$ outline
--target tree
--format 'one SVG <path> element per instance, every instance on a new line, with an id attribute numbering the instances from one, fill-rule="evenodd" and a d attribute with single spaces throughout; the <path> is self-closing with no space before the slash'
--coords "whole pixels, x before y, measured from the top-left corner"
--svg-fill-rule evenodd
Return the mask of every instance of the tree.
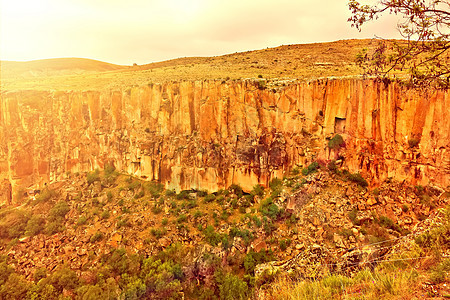
<path id="1" fill-rule="evenodd" d="M 392 79 L 392 76 L 407 76 L 410 84 L 414 86 L 433 86 L 443 88 L 450 88 L 450 67 L 449 63 L 450 35 L 450 1 L 446 0 L 379 0 L 372 6 L 363 4 L 355 0 L 349 0 L 348 6 L 353 15 L 347 20 L 360 31 L 363 24 L 369 21 L 378 19 L 384 13 L 394 14 L 400 16 L 402 20 L 398 25 L 398 29 L 405 40 L 396 41 L 379 39 L 377 46 L 369 52 L 366 48 L 357 56 L 357 63 L 365 69 L 366 74 L 375 75 L 387 79 Z"/>

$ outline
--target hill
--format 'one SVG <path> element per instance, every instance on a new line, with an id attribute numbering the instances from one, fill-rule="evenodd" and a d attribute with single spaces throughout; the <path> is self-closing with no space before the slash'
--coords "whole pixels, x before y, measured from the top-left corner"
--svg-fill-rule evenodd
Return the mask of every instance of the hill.
<path id="1" fill-rule="evenodd" d="M 0 61 L 2 76 L 3 79 L 14 79 L 18 80 L 35 77 L 42 77 L 66 75 L 79 75 L 84 74 L 87 72 L 98 72 L 113 71 L 126 68 L 126 67 L 90 59 L 80 58 L 56 58 L 52 59 L 46 59 L 21 62 L 15 61 Z"/>
<path id="2" fill-rule="evenodd" d="M 22 63 L 12 63 L 2 62 L 2 90 L 25 89 L 54 90 L 80 90 L 119 89 L 135 85 L 146 85 L 150 82 L 159 83 L 170 81 L 193 80 L 216 80 L 252 78 L 262 77 L 268 79 L 297 79 L 304 80 L 334 76 L 350 76 L 359 75 L 361 71 L 354 62 L 356 55 L 362 48 L 371 48 L 375 42 L 371 40 L 344 40 L 327 43 L 284 45 L 279 47 L 231 54 L 214 57 L 199 57 L 181 58 L 160 62 L 130 67 L 118 66 L 89 60 L 77 59 L 61 59 Z M 28 74 L 19 78 L 18 74 Z"/>

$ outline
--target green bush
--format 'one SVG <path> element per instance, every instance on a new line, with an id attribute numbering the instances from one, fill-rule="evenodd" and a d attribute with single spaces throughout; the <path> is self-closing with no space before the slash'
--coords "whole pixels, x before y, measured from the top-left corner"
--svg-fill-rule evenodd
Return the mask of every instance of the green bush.
<path id="1" fill-rule="evenodd" d="M 246 282 L 242 281 L 238 276 L 231 274 L 226 274 L 222 280 L 219 280 L 219 289 L 220 299 L 224 299 L 243 300 L 248 299 L 249 294 L 249 290 Z"/>
<path id="2" fill-rule="evenodd" d="M 450 281 L 450 259 L 447 258 L 441 262 L 435 267 L 433 269 L 431 273 L 430 279 L 432 283 L 437 284 L 448 282 L 449 279 Z"/>
<path id="3" fill-rule="evenodd" d="M 104 210 L 102 213 L 101 217 L 103 218 L 101 219 L 108 219 L 110 217 L 110 213 L 109 210 Z"/>
<path id="4" fill-rule="evenodd" d="M 282 251 L 285 251 L 286 250 L 289 245 L 290 247 L 291 241 L 292 243 L 291 239 L 281 239 L 279 242 L 279 246 Z"/>
<path id="5" fill-rule="evenodd" d="M 233 184 L 229 186 L 228 191 L 234 193 L 239 198 L 243 196 L 243 191 L 241 187 L 237 184 Z"/>
<path id="6" fill-rule="evenodd" d="M 353 208 L 348 214 L 348 216 L 351 221 L 354 225 L 359 226 L 361 221 L 357 220 L 357 215 L 358 211 L 357 208 Z"/>
<path id="7" fill-rule="evenodd" d="M 89 184 L 91 184 L 97 181 L 101 181 L 100 180 L 99 170 L 97 168 L 95 171 L 87 173 L 87 177 L 86 177 L 88 185 Z"/>
<path id="8" fill-rule="evenodd" d="M 70 211 L 70 209 L 68 205 L 65 201 L 59 201 L 50 209 L 49 216 L 49 220 L 52 221 L 62 218 L 64 218 L 66 214 Z"/>
<path id="9" fill-rule="evenodd" d="M 179 297 L 179 293 L 182 289 L 181 281 L 184 276 L 181 266 L 170 259 L 164 260 L 158 259 L 151 257 L 144 260 L 142 264 L 142 268 L 139 276 L 145 285 L 148 299 L 175 299 Z"/>
<path id="10" fill-rule="evenodd" d="M 162 208 L 160 206 L 154 205 L 151 210 L 154 214 L 160 214 L 162 212 Z"/>
<path id="11" fill-rule="evenodd" d="M 110 164 L 109 164 L 105 166 L 104 171 L 104 178 L 103 182 L 104 184 L 109 186 L 114 184 L 119 174 L 117 173 L 115 168 L 114 165 Z"/>
<path id="12" fill-rule="evenodd" d="M 268 251 L 264 250 L 257 252 L 250 250 L 247 254 L 244 259 L 244 268 L 246 273 L 252 275 L 254 275 L 254 270 L 257 265 L 260 264 L 274 260 L 275 260 L 275 256 L 271 250 Z"/>
<path id="13" fill-rule="evenodd" d="M 105 164 L 104 171 L 104 175 L 106 176 L 110 176 L 114 174 L 116 169 L 114 165 L 112 164 L 107 164 L 106 166 Z"/>
<path id="14" fill-rule="evenodd" d="M 157 198 L 159 198 L 164 190 L 164 185 L 160 183 L 156 182 L 149 182 L 151 183 L 147 183 L 146 187 L 152 197 Z"/>
<path id="15" fill-rule="evenodd" d="M 64 231 L 65 229 L 64 225 L 61 220 L 57 220 L 47 223 L 44 230 L 47 235 L 52 235 L 56 233 Z"/>
<path id="16" fill-rule="evenodd" d="M 269 186 L 272 191 L 276 191 L 281 189 L 282 187 L 282 180 L 278 178 L 274 178 L 269 182 Z"/>
<path id="17" fill-rule="evenodd" d="M 214 201 L 216 198 L 217 197 L 213 194 L 209 194 L 205 196 L 204 201 L 207 203 Z"/>
<path id="18" fill-rule="evenodd" d="M 91 236 L 90 241 L 92 243 L 98 242 L 99 241 L 103 239 L 103 233 L 99 232 L 96 232 L 95 234 Z"/>
<path id="19" fill-rule="evenodd" d="M 205 241 L 209 243 L 209 244 L 213 246 L 217 246 L 222 240 L 222 236 L 218 233 L 216 233 L 214 227 L 210 225 L 209 225 L 204 229 L 203 233 L 205 237 Z"/>
<path id="20" fill-rule="evenodd" d="M 281 213 L 281 211 L 278 206 L 274 203 L 273 202 L 273 201 L 270 197 L 261 202 L 260 209 L 260 210 L 262 214 L 269 217 L 274 220 L 278 218 Z"/>
<path id="21" fill-rule="evenodd" d="M 39 202 L 46 202 L 48 201 L 55 196 L 56 192 L 47 188 L 45 188 L 41 193 L 36 196 L 36 201 Z"/>
<path id="22" fill-rule="evenodd" d="M 302 174 L 305 176 L 307 176 L 313 173 L 317 172 L 317 171 L 319 167 L 319 163 L 317 162 L 313 162 L 307 167 L 302 169 Z"/>
<path id="23" fill-rule="evenodd" d="M 158 239 L 159 239 L 164 236 L 167 232 L 168 231 L 164 228 L 165 229 L 158 229 L 152 228 L 150 231 L 152 235 Z"/>
<path id="24" fill-rule="evenodd" d="M 25 234 L 31 236 L 37 235 L 38 234 L 43 231 L 44 227 L 45 221 L 42 217 L 35 215 L 33 215 L 28 221 L 25 230 Z"/>
<path id="25" fill-rule="evenodd" d="M 25 279 L 23 275 L 20 275 L 15 273 L 11 273 L 8 278 L 4 284 L 0 286 L 0 299 L 25 299 L 27 294 L 31 287 L 31 284 Z"/>
<path id="26" fill-rule="evenodd" d="M 335 150 L 340 148 L 344 146 L 345 144 L 345 143 L 341 135 L 337 134 L 332 138 L 330 139 L 328 143 L 328 147 Z"/>
<path id="27" fill-rule="evenodd" d="M 356 183 L 362 187 L 364 187 L 363 188 L 368 186 L 368 182 L 362 177 L 360 173 L 356 173 L 352 174 L 351 173 L 347 173 L 346 178 L 351 181 Z"/>
<path id="28" fill-rule="evenodd" d="M 185 214 L 181 214 L 177 219 L 177 223 L 183 223 L 187 221 L 187 216 Z"/>
<path id="29" fill-rule="evenodd" d="M 131 190 L 133 191 L 141 187 L 141 185 L 140 181 L 132 179 L 134 178 L 130 176 L 131 180 L 132 181 L 128 184 L 127 189 L 131 191 Z"/>
<path id="30" fill-rule="evenodd" d="M 21 237 L 25 232 L 29 219 L 29 215 L 26 211 L 20 210 L 14 210 L 5 214 L 0 221 L 0 237 L 13 239 Z"/>
<path id="31" fill-rule="evenodd" d="M 189 197 L 190 191 L 188 190 L 184 190 L 182 191 L 176 195 L 176 199 L 181 200 L 185 199 L 189 199 Z"/>
<path id="32" fill-rule="evenodd" d="M 82 226 L 80 225 L 85 225 L 87 222 L 87 217 L 83 215 L 81 216 L 80 216 L 77 222 L 77 225 Z"/>

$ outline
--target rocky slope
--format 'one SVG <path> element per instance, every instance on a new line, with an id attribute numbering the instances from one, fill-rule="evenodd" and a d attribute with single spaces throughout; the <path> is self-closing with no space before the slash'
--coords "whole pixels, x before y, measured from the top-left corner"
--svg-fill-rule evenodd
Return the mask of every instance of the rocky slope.
<path id="1" fill-rule="evenodd" d="M 396 83 L 387 84 L 369 79 L 327 79 L 308 82 L 282 82 L 260 79 L 241 81 L 205 81 L 152 84 L 120 90 L 75 92 L 44 92 L 30 91 L 2 92 L 0 106 L 0 179 L 3 183 L 0 194 L 2 203 L 11 202 L 11 196 L 32 185 L 39 189 L 52 181 L 64 179 L 67 173 L 90 171 L 111 162 L 119 170 L 147 180 L 158 180 L 168 188 L 174 188 L 178 191 L 192 188 L 214 191 L 238 182 L 247 192 L 257 183 L 265 185 L 274 177 L 281 177 L 298 164 L 305 166 L 316 160 L 337 160 L 338 164 L 352 172 L 360 172 L 374 186 L 387 178 L 425 185 L 430 183 L 445 187 L 450 184 L 450 100 L 448 91 L 411 90 Z"/>
<path id="2" fill-rule="evenodd" d="M 169 295 L 176 299 L 197 299 L 204 294 L 209 299 L 231 299 L 223 296 L 220 274 L 238 274 L 246 284 L 238 290 L 251 298 L 265 282 L 270 282 L 275 275 L 290 274 L 298 280 L 312 278 L 316 280 L 334 274 L 351 274 L 384 260 L 388 252 L 412 259 L 413 268 L 421 268 L 425 276 L 420 277 L 420 282 L 427 283 L 430 264 L 435 267 L 437 260 L 431 263 L 415 257 L 428 255 L 431 250 L 430 240 L 437 238 L 443 240 L 439 253 L 444 257 L 449 255 L 448 230 L 449 214 L 441 215 L 442 207 L 448 204 L 450 193 L 433 187 L 411 186 L 393 181 L 386 181 L 377 188 L 369 191 L 358 182 L 348 181 L 343 170 L 319 165 L 317 170 L 294 172 L 284 179 L 271 181 L 270 188 L 255 187 L 249 194 L 243 193 L 238 184 L 210 195 L 203 191 L 183 191 L 177 194 L 154 182 L 148 182 L 110 171 L 75 175 L 71 174 L 67 179 L 50 185 L 36 196 L 24 197 L 25 204 L 19 207 L 6 206 L 0 209 L 0 268 L 5 271 L 0 276 L 0 297 L 17 299 L 34 298 L 57 299 L 60 294 L 77 299 L 119 299 L 133 295 L 141 299 L 167 299 Z M 448 276 L 444 274 L 444 281 L 433 282 L 430 286 L 441 295 L 448 295 L 445 281 Z M 156 264 L 159 259 L 170 265 L 148 271 L 148 260 Z M 94 286 L 104 293 L 110 293 L 109 297 L 89 296 Z M 167 267 L 174 263 L 179 264 L 178 272 Z M 382 290 L 376 293 L 388 296 L 396 293 Z M 163 287 L 155 290 L 154 283 L 162 281 Z M 437 228 L 441 222 L 447 224 L 443 230 Z M 425 229 L 431 232 L 429 237 L 422 234 Z M 258 299 L 273 299 L 260 295 Z M 419 252 L 417 244 L 424 248 Z M 413 241 L 422 236 L 424 240 Z M 145 287 L 138 289 L 136 283 Z M 270 283 L 261 289 L 270 288 Z"/>

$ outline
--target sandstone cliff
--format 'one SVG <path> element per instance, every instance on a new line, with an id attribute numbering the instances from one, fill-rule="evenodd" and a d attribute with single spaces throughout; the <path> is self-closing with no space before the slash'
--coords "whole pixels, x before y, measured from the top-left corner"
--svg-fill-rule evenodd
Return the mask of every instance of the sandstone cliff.
<path id="1" fill-rule="evenodd" d="M 389 177 L 423 185 L 431 183 L 447 187 L 450 183 L 450 93 L 442 91 L 421 91 L 408 89 L 395 83 L 386 84 L 374 80 L 346 79 L 329 79 L 309 82 L 293 83 L 283 87 L 265 88 L 263 81 L 204 81 L 171 83 L 134 87 L 124 90 L 76 92 L 50 92 L 32 91 L 2 92 L 0 106 L 0 162 L 1 202 L 9 201 L 11 195 L 26 187 L 36 184 L 40 187 L 49 182 L 65 178 L 67 172 L 82 172 L 104 167 L 108 163 L 114 164 L 118 170 L 146 179 L 161 181 L 168 188 L 179 190 L 194 188 L 212 191 L 237 183 L 247 190 L 257 183 L 266 184 L 272 177 L 280 177 L 297 165 L 306 165 L 317 159 L 323 161 L 337 159 L 352 172 L 359 172 L 374 185 Z M 334 149 L 328 147 L 328 140 L 337 134 L 344 138 L 345 147 Z"/>

